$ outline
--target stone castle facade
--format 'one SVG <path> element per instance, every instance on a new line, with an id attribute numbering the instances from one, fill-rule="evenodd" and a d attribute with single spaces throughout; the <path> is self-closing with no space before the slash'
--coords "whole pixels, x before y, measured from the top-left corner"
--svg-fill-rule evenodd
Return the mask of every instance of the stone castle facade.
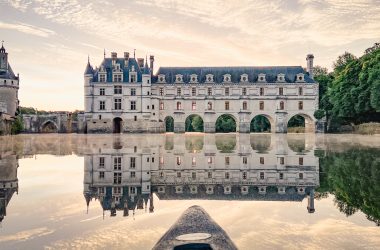
<path id="1" fill-rule="evenodd" d="M 8 58 L 8 54 L 2 43 L 0 50 L 0 134 L 9 134 L 11 129 L 11 125 L 18 113 L 18 108 L 19 102 L 18 98 L 19 82 L 19 75 L 15 75 L 9 63 Z"/>
<path id="2" fill-rule="evenodd" d="M 266 117 L 271 124 L 271 132 L 286 133 L 288 121 L 295 115 L 299 115 L 305 118 L 305 126 L 306 132 L 315 132 L 316 121 L 313 114 L 318 108 L 318 83 L 313 80 L 313 55 L 307 55 L 307 71 L 300 66 L 252 67 L 160 67 L 154 75 L 154 56 L 149 56 L 149 63 L 142 58 L 131 58 L 127 51 L 121 59 L 114 51 L 109 58 L 105 57 L 100 66 L 95 68 L 88 62 L 84 76 L 85 108 L 84 121 L 84 130 L 90 133 L 151 132 L 166 132 L 165 122 L 168 118 L 174 121 L 174 132 L 185 132 L 185 122 L 188 117 L 196 115 L 202 118 L 204 125 L 204 132 L 211 133 L 216 131 L 215 125 L 218 118 L 222 115 L 227 115 L 233 118 L 236 124 L 236 132 L 250 132 L 250 124 L 252 119 L 259 115 Z"/>

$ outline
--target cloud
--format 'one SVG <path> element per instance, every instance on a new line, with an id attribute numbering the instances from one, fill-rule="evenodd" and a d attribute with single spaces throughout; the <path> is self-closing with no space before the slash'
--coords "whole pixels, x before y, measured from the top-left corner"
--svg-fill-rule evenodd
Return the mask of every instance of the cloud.
<path id="1" fill-rule="evenodd" d="M 27 34 L 43 37 L 48 37 L 55 34 L 55 32 L 51 30 L 39 27 L 34 26 L 29 24 L 23 23 L 13 23 L 15 24 L 10 23 L 0 22 L 0 29 L 5 29 L 14 30 Z"/>

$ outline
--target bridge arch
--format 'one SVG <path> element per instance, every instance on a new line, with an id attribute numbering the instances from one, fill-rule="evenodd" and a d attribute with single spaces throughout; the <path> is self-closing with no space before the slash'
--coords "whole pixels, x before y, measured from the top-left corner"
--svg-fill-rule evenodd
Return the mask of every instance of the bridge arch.
<path id="1" fill-rule="evenodd" d="M 196 114 L 192 114 L 188 116 L 185 121 L 185 132 L 204 132 L 204 123 L 203 119 L 200 115 Z"/>
<path id="2" fill-rule="evenodd" d="M 288 133 L 293 133 L 291 132 L 300 133 L 304 133 L 315 132 L 315 123 L 314 119 L 310 116 L 306 114 L 302 113 L 298 113 L 291 116 L 288 116 L 287 125 L 287 129 Z"/>
<path id="3" fill-rule="evenodd" d="M 41 125 L 40 129 L 41 133 L 58 133 L 58 125 L 53 121 L 49 119 L 49 120 L 44 121 Z"/>
<path id="4" fill-rule="evenodd" d="M 165 124 L 165 132 L 174 132 L 174 118 L 171 116 L 166 116 L 164 120 Z"/>
<path id="5" fill-rule="evenodd" d="M 270 116 L 265 114 L 257 114 L 259 115 L 255 115 L 251 120 L 250 125 L 250 132 L 256 133 L 269 132 L 275 132 L 275 123 L 274 119 Z"/>
<path id="6" fill-rule="evenodd" d="M 231 114 L 221 114 L 217 119 L 215 123 L 215 132 L 218 133 L 224 133 L 237 132 L 238 125 L 238 121 L 236 117 Z"/>

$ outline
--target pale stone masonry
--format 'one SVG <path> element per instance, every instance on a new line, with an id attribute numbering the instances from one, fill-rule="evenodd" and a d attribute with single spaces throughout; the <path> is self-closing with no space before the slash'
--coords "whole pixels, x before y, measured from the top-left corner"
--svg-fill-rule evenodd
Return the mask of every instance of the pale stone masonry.
<path id="1" fill-rule="evenodd" d="M 250 121 L 259 115 L 265 116 L 271 124 L 271 132 L 286 133 L 288 121 L 295 115 L 300 115 L 305 118 L 306 132 L 315 132 L 316 120 L 313 113 L 318 109 L 318 83 L 313 80 L 313 55 L 307 55 L 307 67 L 306 71 L 300 66 L 242 67 L 161 67 L 153 75 L 154 57 L 149 56 L 149 63 L 142 58 L 131 58 L 128 52 L 124 52 L 124 57 L 118 57 L 114 51 L 109 59 L 105 57 L 99 68 L 93 68 L 88 61 L 84 76 L 85 105 L 84 128 L 88 133 L 135 132 L 165 132 L 165 119 L 174 118 L 174 132 L 185 132 L 185 120 L 192 115 L 199 115 L 204 123 L 204 132 L 209 133 L 215 132 L 215 123 L 221 115 L 226 114 L 233 118 L 236 124 L 236 131 L 244 133 L 250 132 Z"/>

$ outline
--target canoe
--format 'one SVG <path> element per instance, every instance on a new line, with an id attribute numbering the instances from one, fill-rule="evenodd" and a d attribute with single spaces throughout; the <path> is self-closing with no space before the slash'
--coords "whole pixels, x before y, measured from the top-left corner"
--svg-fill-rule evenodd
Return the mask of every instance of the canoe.
<path id="1" fill-rule="evenodd" d="M 199 206 L 193 206 L 188 208 L 168 231 L 160 239 L 153 248 L 153 250 L 177 250 L 200 249 L 198 250 L 218 249 L 235 250 L 237 248 L 227 234 L 207 213 L 204 209 Z"/>

